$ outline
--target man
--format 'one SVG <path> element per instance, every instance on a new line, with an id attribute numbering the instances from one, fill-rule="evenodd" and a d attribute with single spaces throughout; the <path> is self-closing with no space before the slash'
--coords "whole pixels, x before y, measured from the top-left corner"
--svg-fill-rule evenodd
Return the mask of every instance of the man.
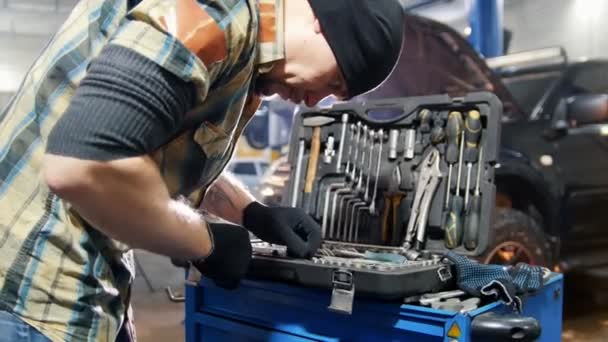
<path id="1" fill-rule="evenodd" d="M 346 99 L 376 87 L 391 71 L 401 47 L 402 10 L 394 0 L 177 0 L 81 0 L 29 72 L 17 94 L 1 116 L 0 133 L 0 249 L 0 340 L 105 341 L 133 339 L 129 311 L 130 286 L 135 275 L 130 248 L 139 248 L 188 261 L 223 287 L 235 287 L 245 272 L 252 254 L 247 230 L 269 242 L 284 244 L 295 257 L 311 257 L 321 243 L 318 224 L 297 208 L 266 208 L 221 172 L 231 157 L 236 141 L 259 103 L 257 96 L 278 93 L 284 98 L 312 105 L 331 93 Z M 208 224 L 193 208 L 204 199 L 204 209 L 234 224 Z"/>

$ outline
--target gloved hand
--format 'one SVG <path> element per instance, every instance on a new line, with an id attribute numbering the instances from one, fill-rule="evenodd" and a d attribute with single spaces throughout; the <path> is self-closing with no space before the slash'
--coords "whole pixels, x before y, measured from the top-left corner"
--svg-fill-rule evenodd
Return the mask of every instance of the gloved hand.
<path id="1" fill-rule="evenodd" d="M 240 284 L 240 280 L 245 276 L 252 256 L 252 251 L 249 234 L 243 227 L 229 224 L 217 223 L 209 223 L 210 234 L 213 241 L 213 249 L 210 255 L 206 259 L 195 260 L 191 261 L 193 266 L 196 267 L 201 274 L 213 280 L 219 286 L 228 289 L 234 289 Z"/>
<path id="2" fill-rule="evenodd" d="M 300 258 L 308 258 L 312 257 L 321 245 L 321 231 L 319 225 L 307 214 L 302 209 L 287 207 L 267 207 L 258 202 L 254 202 L 246 207 L 243 220 L 245 228 L 249 230 L 259 238 L 269 243 L 286 245 L 288 255 Z"/>
<path id="3" fill-rule="evenodd" d="M 516 310 L 521 311 L 522 305 L 521 299 L 518 294 L 508 267 L 497 265 L 491 265 L 481 264 L 448 250 L 445 256 L 454 263 L 457 275 L 457 283 L 460 289 L 475 297 L 496 297 L 501 300 L 507 305 L 514 306 Z"/>

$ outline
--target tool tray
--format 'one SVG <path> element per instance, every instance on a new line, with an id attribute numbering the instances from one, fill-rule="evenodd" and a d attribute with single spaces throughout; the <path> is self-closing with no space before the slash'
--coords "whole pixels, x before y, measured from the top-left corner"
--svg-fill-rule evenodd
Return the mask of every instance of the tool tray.
<path id="1" fill-rule="evenodd" d="M 449 249 L 464 255 L 480 256 L 488 246 L 491 218 L 495 201 L 494 168 L 498 154 L 502 105 L 497 97 L 487 92 L 478 92 L 462 97 L 439 95 L 336 104 L 326 109 L 309 111 L 298 114 L 294 122 L 288 159 L 291 167 L 290 179 L 283 192 L 282 205 L 302 208 L 314 218 L 322 228 L 324 244 L 312 260 L 289 258 L 284 247 L 257 241 L 252 242 L 254 254 L 249 273 L 250 277 L 275 280 L 309 286 L 333 289 L 332 307 L 340 312 L 341 303 L 355 295 L 391 299 L 444 290 L 454 286 L 454 273 L 451 265 L 442 255 Z M 463 202 L 466 196 L 468 201 L 459 216 L 459 202 Z M 450 178 L 449 196 L 446 190 Z"/>

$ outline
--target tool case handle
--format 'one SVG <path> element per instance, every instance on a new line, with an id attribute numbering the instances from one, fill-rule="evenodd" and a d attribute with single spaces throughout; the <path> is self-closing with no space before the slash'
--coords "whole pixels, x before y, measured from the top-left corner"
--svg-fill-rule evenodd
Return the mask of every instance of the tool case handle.
<path id="1" fill-rule="evenodd" d="M 541 328 L 539 322 L 535 318 L 531 317 L 522 316 L 514 314 L 499 314 L 491 312 L 477 316 L 473 319 L 471 324 L 472 336 L 475 340 L 484 341 L 493 341 L 500 342 L 521 341 L 519 342 L 534 341 L 541 336 Z"/>
<path id="2" fill-rule="evenodd" d="M 424 108 L 432 110 L 440 109 L 447 110 L 465 110 L 472 107 L 483 108 L 488 108 L 482 111 L 482 116 L 491 115 L 496 117 L 481 119 L 489 121 L 485 130 L 487 136 L 493 137 L 484 146 L 484 159 L 488 162 L 493 163 L 497 161 L 499 149 L 500 125 L 503 107 L 498 97 L 493 93 L 485 91 L 467 93 L 464 97 L 453 97 L 447 94 L 398 98 L 363 100 L 337 103 L 322 111 L 313 111 L 303 112 L 303 116 L 324 114 L 337 116 L 346 111 L 355 119 L 350 122 L 359 120 L 376 129 L 392 125 L 396 127 L 411 125 L 417 117 L 418 111 Z M 385 118 L 378 117 L 375 113 L 385 112 L 388 110 L 393 111 Z"/>
<path id="3" fill-rule="evenodd" d="M 454 101 L 446 94 L 438 95 L 418 97 L 388 99 L 368 100 L 356 102 L 342 103 L 335 104 L 331 107 L 332 111 L 347 111 L 356 115 L 361 120 L 374 124 L 387 124 L 399 122 L 416 113 L 419 108 L 427 106 L 434 106 L 450 104 Z M 374 114 L 377 113 L 385 113 L 388 111 L 392 112 L 389 119 L 384 119 Z"/>

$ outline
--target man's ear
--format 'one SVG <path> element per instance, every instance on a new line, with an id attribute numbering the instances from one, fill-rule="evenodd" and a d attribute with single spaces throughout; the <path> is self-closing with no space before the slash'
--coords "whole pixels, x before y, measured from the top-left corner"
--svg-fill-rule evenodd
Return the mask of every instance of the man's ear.
<path id="1" fill-rule="evenodd" d="M 319 20 L 316 18 L 315 17 L 314 24 L 314 30 L 316 34 L 321 34 L 322 32 L 321 26 Z"/>

